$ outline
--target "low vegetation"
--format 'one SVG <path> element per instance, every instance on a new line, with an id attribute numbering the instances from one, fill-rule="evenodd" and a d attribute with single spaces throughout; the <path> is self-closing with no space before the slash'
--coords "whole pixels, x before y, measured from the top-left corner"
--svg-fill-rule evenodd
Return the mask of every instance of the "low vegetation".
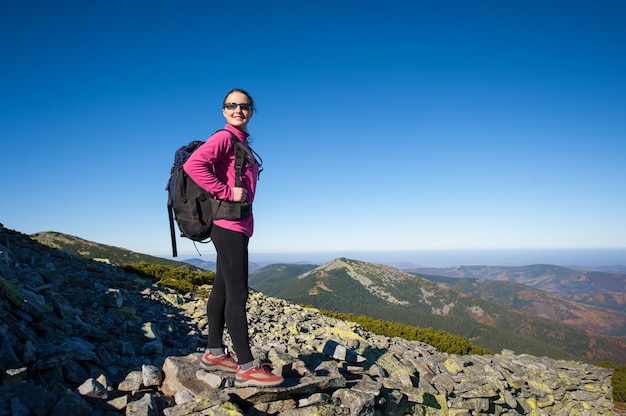
<path id="1" fill-rule="evenodd" d="M 162 286 L 170 288 L 182 293 L 194 292 L 202 296 L 206 296 L 208 294 L 198 288 L 199 286 L 213 284 L 215 273 L 211 271 L 193 271 L 189 269 L 147 263 L 142 262 L 138 263 L 127 264 L 121 267 L 126 271 L 134 273 L 140 276 L 150 278 L 159 282 Z"/>
<path id="2" fill-rule="evenodd" d="M 626 366 L 618 366 L 608 362 L 600 362 L 594 364 L 600 367 L 613 369 L 612 380 L 613 394 L 613 398 L 615 402 L 619 402 L 626 403 Z"/>
<path id="3" fill-rule="evenodd" d="M 340 313 L 322 310 L 323 314 L 339 319 L 355 322 L 362 326 L 363 328 L 376 334 L 391 337 L 398 337 L 413 341 L 419 341 L 430 345 L 442 352 L 461 355 L 474 354 L 483 355 L 492 353 L 489 349 L 481 348 L 474 345 L 466 338 L 448 333 L 442 330 L 435 331 L 433 328 L 421 328 L 405 325 L 400 323 L 371 318 L 363 315 L 358 315 L 347 313 Z"/>

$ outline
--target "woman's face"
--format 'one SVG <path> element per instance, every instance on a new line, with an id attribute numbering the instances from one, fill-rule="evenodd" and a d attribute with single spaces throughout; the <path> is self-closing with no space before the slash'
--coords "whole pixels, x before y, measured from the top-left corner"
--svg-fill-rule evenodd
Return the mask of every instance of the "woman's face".
<path id="1" fill-rule="evenodd" d="M 232 125 L 242 131 L 246 131 L 246 127 L 252 116 L 253 111 L 252 109 L 252 105 L 247 95 L 237 91 L 229 94 L 224 103 L 223 114 L 227 123 Z M 232 109 L 227 108 L 228 104 L 241 104 L 243 105 L 231 106 L 236 108 Z"/>

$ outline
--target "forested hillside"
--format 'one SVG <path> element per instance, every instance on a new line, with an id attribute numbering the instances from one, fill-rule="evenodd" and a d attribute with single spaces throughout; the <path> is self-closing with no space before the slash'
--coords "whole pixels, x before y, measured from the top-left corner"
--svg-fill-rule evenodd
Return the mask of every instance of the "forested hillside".
<path id="1" fill-rule="evenodd" d="M 476 345 L 496 351 L 504 349 L 559 358 L 589 360 L 606 360 L 617 363 L 624 363 L 626 355 L 626 344 L 618 339 L 593 333 L 556 321 L 519 312 L 511 308 L 471 296 L 438 283 L 387 267 L 346 259 L 338 259 L 330 263 L 302 273 L 288 265 L 281 265 L 276 277 L 272 278 L 272 266 L 259 270 L 251 280 L 252 287 L 271 295 L 299 303 L 337 312 L 358 314 L 425 328 L 431 327 L 467 337 Z"/>
<path id="2" fill-rule="evenodd" d="M 520 312 L 545 318 L 570 325 L 591 332 L 618 337 L 626 337 L 626 314 L 618 312 L 611 308 L 595 306 L 566 299 L 533 287 L 503 280 L 484 280 L 473 278 L 458 278 L 423 275 L 416 275 L 437 282 L 469 295 L 512 308 Z"/>

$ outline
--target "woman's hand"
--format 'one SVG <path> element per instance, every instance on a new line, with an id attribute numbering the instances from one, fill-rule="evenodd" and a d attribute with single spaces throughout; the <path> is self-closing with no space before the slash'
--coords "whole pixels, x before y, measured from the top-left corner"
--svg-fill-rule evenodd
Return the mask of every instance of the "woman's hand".
<path id="1" fill-rule="evenodd" d="M 247 193 L 243 188 L 239 187 L 234 187 L 232 188 L 233 194 L 233 201 L 236 202 L 242 202 L 246 201 Z"/>

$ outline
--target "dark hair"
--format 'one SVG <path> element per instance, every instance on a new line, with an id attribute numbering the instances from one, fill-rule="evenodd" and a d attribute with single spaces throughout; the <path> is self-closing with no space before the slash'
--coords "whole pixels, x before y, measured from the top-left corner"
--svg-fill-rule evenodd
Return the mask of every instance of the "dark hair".
<path id="1" fill-rule="evenodd" d="M 254 101 L 250 94 L 246 91 L 242 89 L 236 88 L 234 88 L 228 92 L 225 96 L 223 101 L 223 105 L 226 104 L 226 101 L 228 97 L 231 93 L 238 92 L 243 94 L 246 95 L 252 106 L 252 111 L 254 112 L 255 110 Z"/>

